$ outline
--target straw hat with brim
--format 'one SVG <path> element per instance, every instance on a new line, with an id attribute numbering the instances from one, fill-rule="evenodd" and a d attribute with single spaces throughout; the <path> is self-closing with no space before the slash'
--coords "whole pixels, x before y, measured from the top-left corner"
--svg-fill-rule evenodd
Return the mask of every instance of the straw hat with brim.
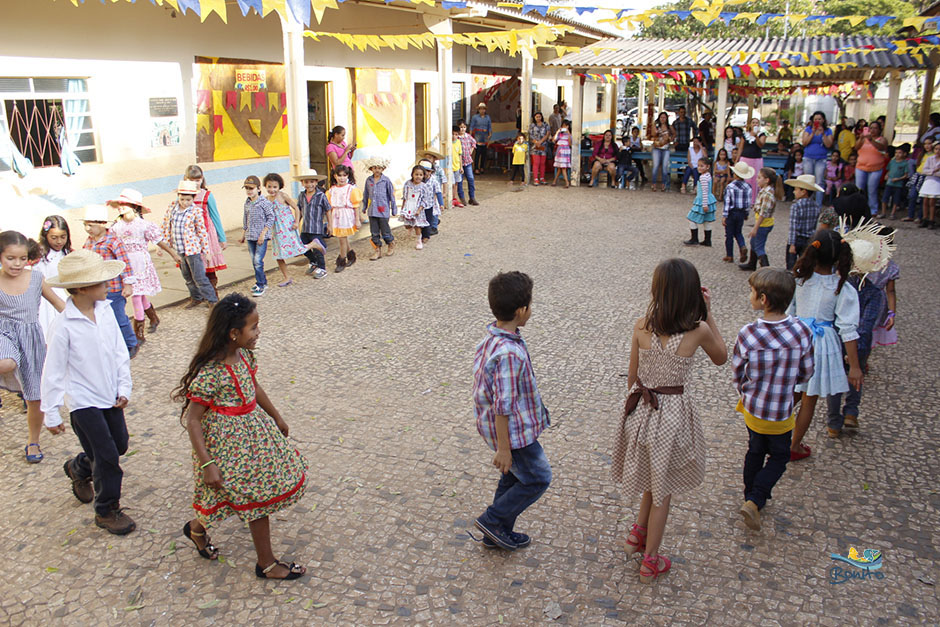
<path id="1" fill-rule="evenodd" d="M 327 177 L 324 175 L 319 175 L 315 169 L 308 168 L 300 171 L 299 173 L 295 174 L 292 178 L 297 181 L 310 180 L 322 180 Z"/>
<path id="2" fill-rule="evenodd" d="M 59 288 L 79 288 L 93 286 L 113 279 L 122 273 L 125 268 L 125 263 L 118 260 L 103 260 L 99 254 L 89 250 L 79 249 L 65 256 L 58 264 L 58 275 L 46 280 L 49 286 Z"/>
<path id="3" fill-rule="evenodd" d="M 194 181 L 182 180 L 179 184 L 177 190 L 176 190 L 178 194 L 187 195 L 196 195 L 200 190 L 199 184 Z"/>
<path id="4" fill-rule="evenodd" d="M 436 159 L 443 159 L 443 155 L 436 151 L 428 149 L 417 151 L 416 155 L 419 159 L 429 155 L 433 156 Z"/>
<path id="5" fill-rule="evenodd" d="M 487 105 L 484 103 L 482 102 L 477 105 L 477 109 L 483 108 L 487 108 Z"/>
<path id="6" fill-rule="evenodd" d="M 755 173 L 754 169 L 749 165 L 741 161 L 740 161 L 731 168 L 734 173 L 739 177 L 746 180 L 752 178 Z"/>
<path id="7" fill-rule="evenodd" d="M 388 158 L 380 156 L 372 156 L 364 160 L 364 166 L 368 171 L 375 167 L 387 168 L 390 162 Z"/>
<path id="8" fill-rule="evenodd" d="M 117 198 L 107 201 L 109 205 L 115 205 L 119 207 L 119 213 L 123 215 L 130 211 L 135 207 L 139 208 L 142 213 L 150 213 L 151 209 L 143 205 L 143 196 L 141 192 L 130 188 L 124 188 Z"/>
<path id="9" fill-rule="evenodd" d="M 897 247 L 893 242 L 893 232 L 886 235 L 881 234 L 883 226 L 871 220 L 866 222 L 863 218 L 854 229 L 844 233 L 843 238 L 850 246 L 853 256 L 851 273 L 862 276 L 862 282 L 869 273 L 884 270 Z M 847 223 L 844 215 L 840 220 L 840 230 L 845 231 Z"/>
<path id="10" fill-rule="evenodd" d="M 85 207 L 83 221 L 88 222 L 110 222 L 109 213 L 109 208 L 105 205 L 90 205 Z"/>
<path id="11" fill-rule="evenodd" d="M 825 190 L 817 184 L 815 176 L 811 174 L 803 174 L 794 179 L 789 179 L 785 180 L 785 184 L 795 188 L 799 188 L 817 192 L 824 192 Z"/>
<path id="12" fill-rule="evenodd" d="M 433 170 L 433 165 L 429 160 L 423 159 L 416 164 L 426 170 Z"/>

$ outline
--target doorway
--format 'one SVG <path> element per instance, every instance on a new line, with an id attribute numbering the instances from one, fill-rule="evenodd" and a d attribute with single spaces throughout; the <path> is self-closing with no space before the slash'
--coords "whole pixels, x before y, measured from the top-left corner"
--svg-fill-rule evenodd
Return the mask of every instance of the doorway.
<path id="1" fill-rule="evenodd" d="M 328 135 L 330 128 L 331 113 L 330 109 L 331 95 L 331 83 L 324 81 L 307 81 L 307 97 L 308 137 L 310 156 L 310 167 L 322 174 L 328 173 L 328 165 L 326 155 L 326 147 L 329 140 Z"/>
<path id="2" fill-rule="evenodd" d="M 415 148 L 417 152 L 428 148 L 428 141 L 430 135 L 428 127 L 429 114 L 428 110 L 429 102 L 429 83 L 414 83 L 414 90 L 415 95 L 414 108 Z"/>

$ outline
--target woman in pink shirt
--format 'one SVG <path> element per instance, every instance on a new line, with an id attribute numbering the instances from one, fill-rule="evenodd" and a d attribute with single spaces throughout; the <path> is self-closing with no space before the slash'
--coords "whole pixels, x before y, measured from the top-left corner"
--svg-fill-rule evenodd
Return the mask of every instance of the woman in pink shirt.
<path id="1" fill-rule="evenodd" d="M 594 148 L 593 153 L 594 162 L 592 166 L 591 179 L 591 186 L 596 186 L 599 174 L 602 169 L 606 170 L 608 174 L 608 187 L 614 187 L 616 179 L 616 164 L 619 148 L 614 140 L 614 136 L 612 130 L 606 130 L 602 139 Z"/>
<path id="2" fill-rule="evenodd" d="M 330 133 L 330 139 L 326 149 L 326 153 L 331 172 L 340 165 L 345 165 L 350 169 L 349 178 L 350 183 L 355 184 L 353 170 L 353 166 L 351 157 L 356 148 L 356 143 L 353 142 L 347 146 L 345 141 L 346 129 L 341 126 L 335 126 Z"/>

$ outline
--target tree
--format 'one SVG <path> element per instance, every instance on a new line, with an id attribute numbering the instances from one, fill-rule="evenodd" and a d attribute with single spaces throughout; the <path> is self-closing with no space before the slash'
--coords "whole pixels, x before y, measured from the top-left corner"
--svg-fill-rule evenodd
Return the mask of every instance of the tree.
<path id="1" fill-rule="evenodd" d="M 653 19 L 650 27 L 642 26 L 638 36 L 643 37 L 679 39 L 703 36 L 710 39 L 750 37 L 780 37 L 784 35 L 785 26 L 782 20 L 769 20 L 762 26 L 747 20 L 734 20 L 727 24 L 721 19 L 707 26 L 697 19 L 691 16 L 684 20 L 675 15 L 664 15 Z M 726 12 L 733 13 L 749 12 L 754 13 L 783 13 L 783 3 L 777 0 L 752 2 L 745 5 L 731 5 L 726 8 Z M 820 32 L 824 28 L 818 22 L 805 22 L 788 28 L 788 36 L 793 36 L 798 32 L 800 36 L 811 36 Z M 812 0 L 790 0 L 790 14 L 816 14 L 816 3 Z M 656 7 L 661 10 L 680 11 L 689 11 L 693 0 L 678 0 Z"/>
<path id="2" fill-rule="evenodd" d="M 913 17 L 923 9 L 918 9 L 919 2 L 913 3 L 908 0 L 828 0 L 822 4 L 822 14 L 842 16 L 848 15 L 895 16 L 899 18 Z M 827 23 L 827 29 L 834 35 L 863 35 L 879 37 L 892 36 L 901 26 L 900 20 L 888 21 L 886 27 L 868 26 L 863 22 L 854 27 L 848 22 Z"/>

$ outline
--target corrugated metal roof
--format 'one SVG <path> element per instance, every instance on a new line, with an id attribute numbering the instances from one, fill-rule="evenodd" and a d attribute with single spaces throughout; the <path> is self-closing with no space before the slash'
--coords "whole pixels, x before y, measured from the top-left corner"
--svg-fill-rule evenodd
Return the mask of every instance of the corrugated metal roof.
<path id="1" fill-rule="evenodd" d="M 623 71 L 663 71 L 671 69 L 702 69 L 785 59 L 793 54 L 867 47 L 886 48 L 890 46 L 891 38 L 851 36 L 846 37 L 708 39 L 697 38 L 679 39 L 630 38 L 604 39 L 581 50 L 544 63 L 545 66 L 576 68 L 619 68 Z M 855 62 L 857 66 L 840 75 L 869 74 L 873 71 L 926 69 L 934 66 L 927 57 L 922 63 L 908 54 L 896 54 L 886 49 L 868 53 L 822 54 L 820 59 L 810 54 L 808 61 L 799 60 L 792 65 L 809 66 L 836 63 Z M 749 55 L 742 60 L 737 54 L 717 53 L 699 53 L 694 60 L 688 52 L 671 53 L 666 61 L 662 50 L 749 51 Z M 616 47 L 616 50 L 601 50 L 596 54 L 591 49 Z"/>

